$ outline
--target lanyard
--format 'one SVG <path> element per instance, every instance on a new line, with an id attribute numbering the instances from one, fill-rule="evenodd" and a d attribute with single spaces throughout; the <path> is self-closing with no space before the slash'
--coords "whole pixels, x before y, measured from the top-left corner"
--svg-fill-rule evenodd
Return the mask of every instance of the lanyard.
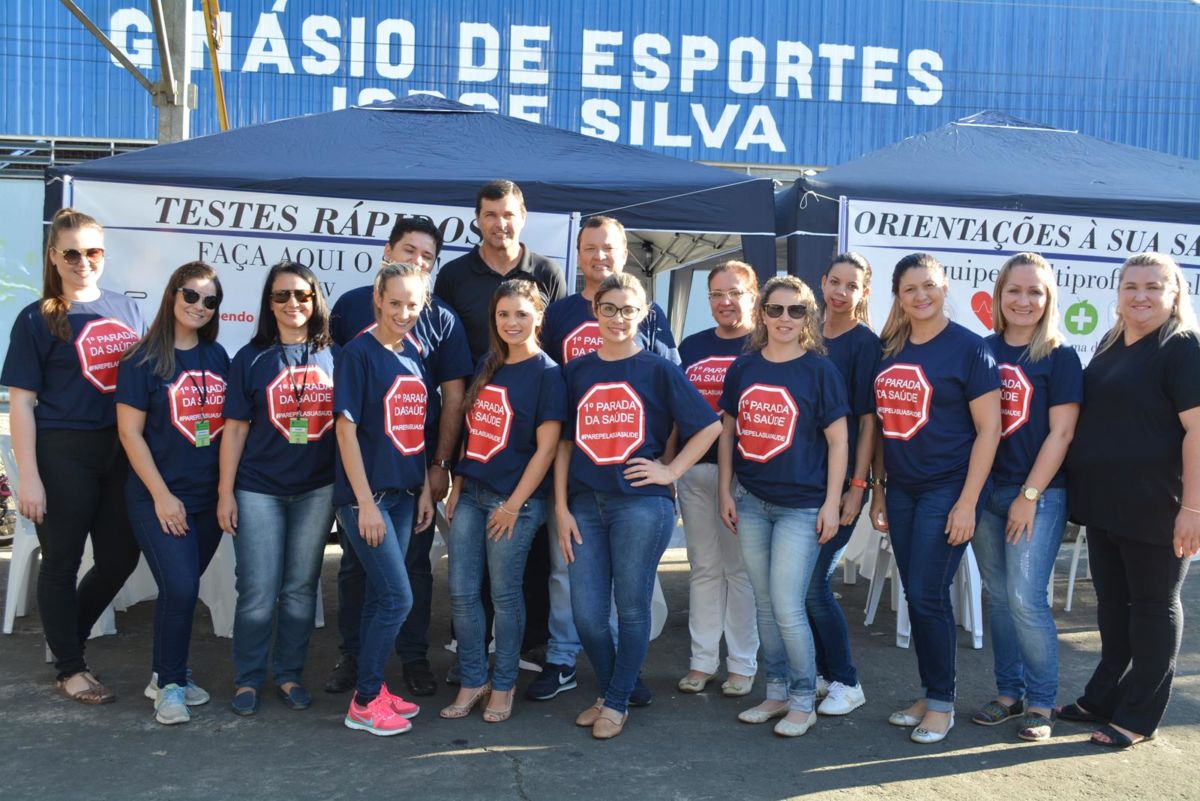
<path id="1" fill-rule="evenodd" d="M 288 359 L 286 347 L 283 347 L 283 351 L 282 355 L 288 377 L 289 384 L 296 399 L 298 415 L 301 410 L 301 401 L 303 394 L 307 388 L 308 371 L 305 370 L 302 382 L 298 390 L 294 381 L 294 376 L 293 369 L 303 366 L 308 364 L 310 352 L 310 345 L 306 343 L 302 359 L 298 361 L 294 367 L 290 363 Z"/>
<path id="2" fill-rule="evenodd" d="M 189 381 L 200 397 L 201 405 L 201 417 L 205 414 L 207 407 L 207 372 L 203 368 L 201 361 L 199 372 L 201 373 L 202 381 L 199 385 L 195 379 L 194 371 L 186 367 L 184 369 L 188 376 Z"/>

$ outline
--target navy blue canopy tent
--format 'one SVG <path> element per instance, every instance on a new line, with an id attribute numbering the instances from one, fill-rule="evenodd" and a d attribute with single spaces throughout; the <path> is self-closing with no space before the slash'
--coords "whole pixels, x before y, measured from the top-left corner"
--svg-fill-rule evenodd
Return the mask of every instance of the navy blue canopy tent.
<path id="1" fill-rule="evenodd" d="M 477 189 L 487 181 L 506 177 L 520 184 L 530 211 L 612 215 L 629 229 L 659 232 L 716 233 L 740 236 L 747 260 L 766 276 L 775 274 L 773 183 L 770 179 L 751 177 L 508 117 L 425 94 L 404 99 L 267 123 L 47 171 L 48 178 L 65 176 L 109 182 L 147 183 L 464 206 L 473 207 Z M 61 204 L 61 182 L 48 181 L 46 196 L 47 219 Z"/>
<path id="2" fill-rule="evenodd" d="M 788 270 L 808 280 L 818 277 L 837 247 L 839 197 L 985 208 L 1193 223 L 1200 220 L 1200 162 L 1100 140 L 1071 131 L 1055 129 L 991 111 L 978 113 L 800 180 L 777 194 L 777 233 L 788 238 Z"/>

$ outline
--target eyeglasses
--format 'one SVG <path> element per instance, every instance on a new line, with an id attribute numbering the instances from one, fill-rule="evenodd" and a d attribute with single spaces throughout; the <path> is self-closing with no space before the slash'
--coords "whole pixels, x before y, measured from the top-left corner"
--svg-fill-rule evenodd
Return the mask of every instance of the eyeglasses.
<path id="1" fill-rule="evenodd" d="M 619 314 L 623 319 L 628 321 L 636 318 L 642 311 L 640 307 L 634 306 L 623 306 L 619 307 L 611 303 L 601 303 L 597 305 L 597 309 L 601 316 L 608 318 L 613 318 Z"/>
<path id="2" fill-rule="evenodd" d="M 270 299 L 277 304 L 284 304 L 288 302 L 289 298 L 294 298 L 299 303 L 307 303 L 313 300 L 315 296 L 315 291 L 308 289 L 275 290 L 270 293 Z"/>
<path id="3" fill-rule="evenodd" d="M 708 292 L 708 298 L 710 302 L 715 303 L 722 302 L 726 300 L 736 303 L 746 296 L 751 294 L 749 291 L 740 289 L 734 289 L 726 291 L 718 291 L 716 290 Z"/>
<path id="4" fill-rule="evenodd" d="M 785 308 L 789 318 L 796 320 L 803 319 L 807 313 L 807 308 L 805 304 L 793 304 L 785 306 L 782 304 L 763 304 L 762 309 L 766 316 L 774 319 L 779 318 L 784 314 Z"/>
<path id="5" fill-rule="evenodd" d="M 176 290 L 183 296 L 185 303 L 191 305 L 195 304 L 203 299 L 203 306 L 209 310 L 214 310 L 220 305 L 220 299 L 215 295 L 203 295 L 192 288 L 182 287 Z"/>
<path id="6" fill-rule="evenodd" d="M 94 247 L 84 250 L 51 248 L 56 252 L 60 254 L 68 264 L 75 265 L 79 264 L 84 255 L 90 263 L 96 263 L 103 260 L 105 255 L 105 249 L 100 247 Z"/>

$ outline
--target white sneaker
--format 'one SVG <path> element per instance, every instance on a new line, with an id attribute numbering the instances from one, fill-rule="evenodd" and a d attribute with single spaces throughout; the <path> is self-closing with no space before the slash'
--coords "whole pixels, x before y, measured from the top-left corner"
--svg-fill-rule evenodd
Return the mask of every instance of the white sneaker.
<path id="1" fill-rule="evenodd" d="M 865 696 L 860 685 L 848 686 L 836 681 L 829 683 L 827 695 L 817 708 L 819 714 L 832 716 L 845 715 L 865 704 Z"/>
<path id="2" fill-rule="evenodd" d="M 208 703 L 211 699 L 210 694 L 193 682 L 190 668 L 187 673 L 187 682 L 184 690 L 185 702 L 186 706 L 198 706 Z M 152 700 L 157 700 L 159 689 L 157 672 L 153 672 L 150 680 L 144 691 L 144 696 Z"/>
<path id="3" fill-rule="evenodd" d="M 817 675 L 816 686 L 815 699 L 819 701 L 824 698 L 829 694 L 830 684 L 822 675 Z"/>

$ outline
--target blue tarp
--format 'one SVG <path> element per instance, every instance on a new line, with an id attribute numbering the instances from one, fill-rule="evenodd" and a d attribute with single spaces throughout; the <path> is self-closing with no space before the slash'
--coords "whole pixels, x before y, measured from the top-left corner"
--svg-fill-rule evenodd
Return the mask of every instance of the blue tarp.
<path id="1" fill-rule="evenodd" d="M 1008 115 L 984 111 L 805 178 L 777 194 L 777 233 L 788 237 L 788 270 L 807 279 L 820 274 L 836 247 L 839 197 L 1133 219 L 1138 220 L 1197 223 L 1200 219 L 1200 162 L 1106 141 L 1029 122 Z"/>
<path id="2" fill-rule="evenodd" d="M 530 211 L 608 213 L 635 230 L 732 233 L 744 236 L 748 259 L 762 271 L 775 272 L 773 181 L 751 177 L 488 112 L 432 96 L 416 95 L 405 99 L 272 122 L 67 167 L 47 169 L 48 177 L 70 175 L 84 179 L 414 202 L 473 207 L 477 189 L 488 180 L 506 177 L 519 183 Z M 53 193 L 48 186 L 47 207 L 54 205 Z"/>

